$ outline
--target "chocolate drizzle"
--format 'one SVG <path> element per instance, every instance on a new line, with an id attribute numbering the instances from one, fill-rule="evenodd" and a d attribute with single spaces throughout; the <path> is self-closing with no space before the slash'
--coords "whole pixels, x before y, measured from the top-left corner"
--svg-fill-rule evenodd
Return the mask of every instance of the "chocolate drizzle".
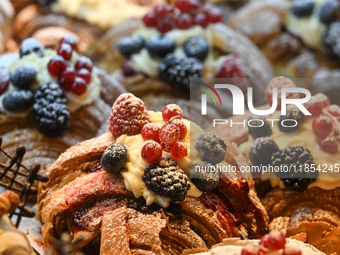
<path id="1" fill-rule="evenodd" d="M 20 201 L 18 207 L 14 212 L 9 215 L 12 220 L 13 215 L 17 215 L 15 226 L 18 227 L 20 223 L 22 217 L 27 217 L 32 218 L 35 216 L 35 212 L 27 207 L 26 206 L 29 196 L 38 194 L 38 189 L 32 186 L 35 181 L 46 182 L 48 181 L 48 177 L 44 174 L 39 174 L 40 164 L 36 163 L 32 164 L 29 168 L 21 164 L 22 161 L 26 152 L 26 148 L 23 146 L 18 146 L 15 152 L 12 156 L 5 151 L 1 148 L 2 143 L 2 139 L 0 136 L 0 154 L 3 153 L 6 157 L 10 159 L 9 163 L 7 164 L 0 162 L 0 185 L 6 189 L 14 191 L 19 193 Z M 16 180 L 18 176 L 24 177 L 26 181 L 22 182 L 18 180 Z"/>

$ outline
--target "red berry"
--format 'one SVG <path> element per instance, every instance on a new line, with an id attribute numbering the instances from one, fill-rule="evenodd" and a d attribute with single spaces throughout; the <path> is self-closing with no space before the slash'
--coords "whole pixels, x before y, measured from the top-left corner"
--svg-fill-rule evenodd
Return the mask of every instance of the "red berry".
<path id="1" fill-rule="evenodd" d="M 163 151 L 170 152 L 170 146 L 166 145 L 163 143 L 159 141 L 159 143 L 161 146 Z"/>
<path id="2" fill-rule="evenodd" d="M 259 255 L 260 253 L 260 248 L 257 246 L 249 245 L 249 244 L 245 246 L 242 250 L 241 255 Z"/>
<path id="3" fill-rule="evenodd" d="M 130 93 L 124 93 L 118 97 L 112 107 L 110 119 L 110 123 L 109 130 L 113 136 L 117 138 L 123 134 L 130 135 L 130 136 L 140 134 L 142 129 L 147 123 L 152 123 L 151 118 L 145 107 L 144 102 Z"/>
<path id="4" fill-rule="evenodd" d="M 64 43 L 62 44 L 61 44 L 57 52 L 58 55 L 63 57 L 65 60 L 69 60 L 71 59 L 73 50 L 71 45 Z"/>
<path id="5" fill-rule="evenodd" d="M 125 76 L 131 76 L 136 74 L 136 72 L 132 69 L 130 65 L 130 61 L 128 60 L 124 60 L 122 63 L 121 67 L 122 71 Z"/>
<path id="6" fill-rule="evenodd" d="M 85 93 L 87 89 L 87 84 L 85 80 L 79 77 L 76 77 L 73 84 L 72 85 L 71 90 L 74 94 L 81 95 Z"/>
<path id="7" fill-rule="evenodd" d="M 172 124 L 166 124 L 161 128 L 159 137 L 161 142 L 167 145 L 173 145 L 178 141 L 180 136 L 180 132 L 178 127 Z"/>
<path id="8" fill-rule="evenodd" d="M 260 245 L 272 251 L 280 250 L 284 248 L 286 243 L 286 238 L 282 232 L 278 231 L 273 231 L 261 238 L 260 243 Z"/>
<path id="9" fill-rule="evenodd" d="M 266 100 L 267 104 L 271 106 L 273 102 L 273 88 L 277 88 L 277 99 L 278 97 L 277 104 L 277 109 L 281 109 L 281 90 L 283 87 L 288 88 L 296 88 L 296 87 L 295 83 L 290 79 L 285 77 L 280 76 L 282 77 L 276 77 L 269 82 L 266 88 L 265 93 Z M 298 93 L 287 93 L 285 98 L 299 98 L 299 97 Z"/>
<path id="10" fill-rule="evenodd" d="M 66 91 L 70 91 L 72 87 L 73 83 L 70 83 L 63 78 L 62 77 L 59 81 L 59 83 L 64 90 Z"/>
<path id="11" fill-rule="evenodd" d="M 157 25 L 157 18 L 155 13 L 154 12 L 150 12 L 148 13 L 143 17 L 143 21 L 146 27 L 156 27 Z"/>
<path id="12" fill-rule="evenodd" d="M 310 101 L 304 104 L 305 108 L 313 115 L 311 116 L 317 116 L 321 114 L 323 110 L 323 108 L 327 107 L 330 105 L 330 101 L 328 97 L 325 95 L 321 93 L 319 93 L 311 97 Z"/>
<path id="13" fill-rule="evenodd" d="M 286 247 L 285 250 L 284 250 L 282 255 L 302 255 L 301 251 L 296 247 Z"/>
<path id="14" fill-rule="evenodd" d="M 74 69 L 70 67 L 68 67 L 62 72 L 62 76 L 60 80 L 60 84 L 64 90 L 69 91 L 71 90 L 72 85 L 74 82 L 76 75 Z"/>
<path id="15" fill-rule="evenodd" d="M 234 56 L 232 56 L 225 61 L 220 68 L 217 75 L 217 78 L 245 78 L 246 76 L 244 69 L 244 66 L 242 62 L 238 57 Z"/>
<path id="16" fill-rule="evenodd" d="M 148 123 L 143 127 L 141 131 L 141 135 L 144 141 L 147 140 L 153 140 L 157 142 L 159 141 L 159 137 L 160 127 L 157 125 L 153 123 Z"/>
<path id="17" fill-rule="evenodd" d="M 151 164 L 159 162 L 162 156 L 163 151 L 162 150 L 161 145 L 156 142 L 152 142 L 144 145 L 141 151 L 141 155 L 143 159 L 146 163 Z"/>
<path id="18" fill-rule="evenodd" d="M 178 0 L 177 3 L 177 8 L 182 12 L 189 12 L 189 11 L 198 9 L 200 6 L 199 2 L 196 0 Z"/>
<path id="19" fill-rule="evenodd" d="M 187 134 L 187 128 L 185 124 L 183 123 L 184 122 L 178 119 L 176 119 L 172 121 L 171 124 L 176 125 L 179 129 L 180 131 L 180 135 L 179 139 L 181 140 L 185 138 Z"/>
<path id="20" fill-rule="evenodd" d="M 80 69 L 84 68 L 90 71 L 91 72 L 92 72 L 93 66 L 93 64 L 90 58 L 84 56 L 80 56 L 82 57 L 79 57 L 78 61 L 76 62 L 75 67 L 76 70 L 80 70 Z"/>
<path id="21" fill-rule="evenodd" d="M 319 141 L 319 145 L 322 150 L 328 153 L 333 154 L 337 153 L 339 149 L 339 143 L 337 138 L 335 137 L 326 137 L 328 138 L 323 138 Z"/>
<path id="22" fill-rule="evenodd" d="M 172 5 L 159 5 L 155 7 L 155 11 L 156 15 L 160 16 L 164 16 L 164 15 L 173 13 L 174 11 L 174 9 Z"/>
<path id="23" fill-rule="evenodd" d="M 329 135 L 332 131 L 333 130 L 333 126 L 332 119 L 329 117 L 325 115 L 321 115 L 317 117 L 316 117 L 313 122 L 312 125 L 313 130 L 316 134 L 317 135 L 321 137 L 325 137 Z"/>
<path id="24" fill-rule="evenodd" d="M 48 70 L 49 72 L 52 76 L 60 78 L 62 74 L 62 73 L 66 68 L 67 66 L 65 61 L 64 58 L 58 55 L 57 55 L 52 58 L 51 59 L 48 64 Z"/>
<path id="25" fill-rule="evenodd" d="M 91 81 L 91 73 L 89 72 L 90 71 L 84 68 L 80 69 L 77 73 L 77 76 L 84 79 L 87 84 Z"/>
<path id="26" fill-rule="evenodd" d="M 7 69 L 0 67 L 0 95 L 1 95 L 8 89 L 10 82 L 11 77 L 9 71 Z"/>
<path id="27" fill-rule="evenodd" d="M 338 105 L 333 104 L 327 107 L 326 106 L 326 110 L 333 116 L 336 117 L 340 117 L 340 106 Z"/>
<path id="28" fill-rule="evenodd" d="M 178 142 L 176 143 L 170 147 L 170 152 L 172 156 L 175 160 L 179 160 L 183 158 L 187 155 L 187 148 L 182 142 Z"/>
<path id="29" fill-rule="evenodd" d="M 164 18 L 160 20 L 159 19 L 157 26 L 157 30 L 161 33 L 165 33 L 173 29 L 174 27 L 173 21 L 169 18 Z"/>
<path id="30" fill-rule="evenodd" d="M 176 20 L 176 24 L 177 28 L 182 29 L 187 29 L 191 27 L 192 27 L 193 23 L 193 19 L 191 15 L 187 13 L 182 13 Z"/>
<path id="31" fill-rule="evenodd" d="M 207 16 L 209 22 L 212 23 L 221 22 L 222 20 L 222 14 L 219 8 L 216 7 L 214 6 L 210 8 L 205 12 Z"/>
<path id="32" fill-rule="evenodd" d="M 174 104 L 169 104 L 163 109 L 162 113 L 162 117 L 164 121 L 168 121 L 172 118 L 175 117 L 179 117 L 179 119 L 181 119 L 183 118 L 183 114 L 182 110 L 178 105 Z"/>
<path id="33" fill-rule="evenodd" d="M 195 25 L 198 25 L 204 28 L 206 28 L 209 23 L 209 21 L 207 15 L 204 13 L 200 13 L 198 14 L 194 17 L 194 21 L 193 19 Z"/>
<path id="34" fill-rule="evenodd" d="M 72 48 L 74 50 L 77 44 L 77 41 L 74 36 L 70 35 L 67 35 L 63 37 L 60 42 L 60 45 L 64 43 L 69 44 Z"/>

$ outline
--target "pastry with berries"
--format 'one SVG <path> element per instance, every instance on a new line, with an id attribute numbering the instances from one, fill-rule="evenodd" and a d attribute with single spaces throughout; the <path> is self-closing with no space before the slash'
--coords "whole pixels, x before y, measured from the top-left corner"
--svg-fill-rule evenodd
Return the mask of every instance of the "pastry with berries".
<path id="1" fill-rule="evenodd" d="M 25 145 L 29 152 L 26 160 L 30 161 L 36 159 L 42 166 L 42 170 L 46 169 L 65 149 L 82 141 L 102 134 L 107 127 L 106 120 L 110 114 L 110 106 L 100 96 L 102 92 L 111 93 L 111 97 L 118 97 L 120 93 L 126 91 L 118 84 L 111 83 L 107 74 L 95 66 L 89 58 L 76 53 L 76 40 L 70 36 L 66 36 L 60 42 L 60 46 L 57 51 L 50 49 L 45 49 L 39 41 L 33 38 L 28 38 L 23 41 L 20 47 L 19 54 L 14 56 L 12 63 L 7 62 L 7 67 L 0 67 L 0 135 L 3 141 L 2 146 L 12 154 L 17 145 Z M 4 154 L 0 158 L 5 160 Z"/>
<path id="2" fill-rule="evenodd" d="M 238 229 L 249 238 L 260 238 L 268 232 L 266 213 L 254 190 L 252 178 L 237 173 L 232 177 L 225 174 L 220 179 L 220 171 L 206 171 L 205 168 L 232 167 L 223 162 L 229 149 L 220 136 L 205 133 L 198 125 L 184 118 L 182 109 L 176 104 L 166 105 L 163 110 L 158 112 L 150 111 L 142 100 L 130 93 L 124 93 L 116 100 L 111 111 L 109 132 L 98 137 L 83 142 L 66 150 L 45 172 L 50 178 L 48 182 L 39 186 L 39 219 L 43 225 L 42 229 L 43 241 L 47 248 L 51 247 L 64 231 L 69 232 L 74 244 L 72 254 L 80 251 L 85 254 L 168 254 L 179 255 L 190 251 L 205 252 L 226 238 L 240 236 Z M 210 153 L 216 155 L 207 162 L 202 160 L 203 155 Z M 235 161 L 239 161 L 239 157 L 235 156 Z M 204 147 L 206 151 L 199 150 Z"/>

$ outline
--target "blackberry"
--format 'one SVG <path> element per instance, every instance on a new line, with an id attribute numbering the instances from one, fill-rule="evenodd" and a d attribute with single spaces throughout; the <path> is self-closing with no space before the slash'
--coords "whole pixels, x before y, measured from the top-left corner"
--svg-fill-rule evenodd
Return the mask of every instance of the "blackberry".
<path id="1" fill-rule="evenodd" d="M 326 24 L 330 24 L 332 22 L 336 20 L 339 7 L 337 0 L 328 0 L 328 1 L 324 3 L 320 10 L 319 15 L 319 17 L 320 21 Z"/>
<path id="2" fill-rule="evenodd" d="M 266 137 L 262 137 L 256 139 L 250 149 L 249 153 L 249 157 L 252 163 L 257 166 L 262 165 L 267 165 L 271 163 L 271 158 L 272 154 L 280 150 L 279 149 L 279 148 L 275 141 L 270 138 Z"/>
<path id="3" fill-rule="evenodd" d="M 172 54 L 168 54 L 161 62 L 158 67 L 158 73 L 160 80 L 164 81 L 171 85 L 174 89 L 185 92 L 188 92 L 190 88 L 190 79 L 201 78 L 203 74 L 203 67 L 202 63 L 198 60 L 194 58 L 182 58 L 176 57 Z"/>
<path id="4" fill-rule="evenodd" d="M 162 158 L 159 162 L 148 166 L 144 171 L 144 174 L 142 178 L 148 188 L 158 194 L 164 196 L 168 197 L 174 202 L 179 202 L 184 201 L 187 193 L 191 186 L 188 179 L 183 170 L 179 168 L 174 160 L 170 159 Z"/>
<path id="5" fill-rule="evenodd" d="M 340 60 L 340 21 L 336 21 L 329 25 L 329 26 L 324 36 L 323 37 L 323 44 L 327 53 L 339 60 Z"/>
<path id="6" fill-rule="evenodd" d="M 300 109 L 293 105 L 288 105 L 286 110 L 286 115 L 281 115 L 278 124 L 279 130 L 282 132 L 290 132 L 295 131 L 304 120 L 304 115 Z M 292 119 L 294 120 L 296 121 L 292 121 Z M 283 122 L 284 126 L 282 124 Z M 296 123 L 297 121 L 297 125 Z"/>
<path id="7" fill-rule="evenodd" d="M 190 178 L 193 184 L 200 190 L 204 192 L 210 191 L 217 187 L 219 180 L 219 174 L 216 168 L 211 164 L 204 161 L 192 166 L 190 169 Z"/>
<path id="8" fill-rule="evenodd" d="M 38 131 L 50 137 L 54 137 L 60 135 L 69 128 L 70 114 L 68 107 L 66 98 L 63 91 L 57 83 L 52 82 L 48 82 L 39 86 L 34 96 L 35 98 L 35 102 L 33 106 L 33 109 L 36 115 L 36 122 L 38 127 Z"/>
<path id="9" fill-rule="evenodd" d="M 254 117 L 249 117 L 248 121 L 250 125 L 248 127 L 249 132 L 251 136 L 255 139 L 260 137 L 264 137 L 269 136 L 272 134 L 272 130 L 270 124 L 264 116 L 258 116 L 260 117 L 252 118 Z"/>
<path id="10" fill-rule="evenodd" d="M 318 172 L 316 171 L 313 172 L 309 171 L 314 163 L 313 158 L 309 150 L 304 148 L 301 146 L 291 146 L 281 150 L 273 154 L 271 158 L 271 165 L 275 167 L 280 167 L 284 166 L 288 170 L 287 172 L 283 171 L 276 172 L 276 175 L 283 181 L 285 186 L 293 190 L 301 192 L 307 189 L 309 184 L 316 180 L 318 176 Z"/>
<path id="11" fill-rule="evenodd" d="M 197 146 L 196 147 L 203 161 L 206 161 L 214 165 L 219 163 L 224 160 L 226 153 L 227 147 L 223 139 L 219 136 L 213 133 L 204 133 L 206 134 L 201 134 L 198 138 Z"/>
<path id="12" fill-rule="evenodd" d="M 114 144 L 106 149 L 102 156 L 101 160 L 101 164 L 104 170 L 109 173 L 118 173 L 125 164 L 128 158 L 127 154 L 127 150 L 124 145 L 120 144 L 116 143 L 118 144 Z"/>

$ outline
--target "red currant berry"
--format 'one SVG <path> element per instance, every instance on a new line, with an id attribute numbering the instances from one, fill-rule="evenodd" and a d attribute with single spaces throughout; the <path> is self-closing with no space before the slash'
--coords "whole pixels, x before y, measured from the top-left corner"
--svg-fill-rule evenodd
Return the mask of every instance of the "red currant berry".
<path id="1" fill-rule="evenodd" d="M 77 41 L 74 36 L 70 35 L 67 35 L 63 37 L 60 42 L 60 45 L 64 43 L 69 44 L 72 48 L 74 50 L 77 44 Z"/>
<path id="2" fill-rule="evenodd" d="M 162 113 L 162 117 L 164 121 L 168 121 L 172 118 L 175 117 L 179 117 L 179 119 L 181 119 L 183 118 L 183 114 L 182 110 L 178 105 L 174 104 L 169 104 L 163 109 Z"/>
<path id="3" fill-rule="evenodd" d="M 60 78 L 62 74 L 62 73 L 66 68 L 67 66 L 65 61 L 64 58 L 58 55 L 56 56 L 52 57 L 48 64 L 48 70 L 49 72 L 52 76 Z"/>
<path id="4" fill-rule="evenodd" d="M 170 152 L 172 156 L 175 160 L 180 160 L 186 156 L 187 154 L 187 148 L 182 142 L 178 142 L 176 143 L 170 147 Z"/>
<path id="5" fill-rule="evenodd" d="M 333 136 L 339 136 L 340 133 L 338 129 L 335 129 L 333 133 Z"/>
<path id="6" fill-rule="evenodd" d="M 84 79 L 79 77 L 76 77 L 74 82 L 71 88 L 71 90 L 74 94 L 81 95 L 85 93 L 87 89 L 87 85 Z"/>
<path id="7" fill-rule="evenodd" d="M 202 26 L 200 27 L 206 28 L 209 23 L 209 21 L 207 15 L 204 13 L 201 13 L 197 14 L 194 18 L 194 24 L 197 25 Z"/>
<path id="8" fill-rule="evenodd" d="M 76 70 L 80 70 L 80 69 L 84 68 L 90 71 L 91 72 L 92 72 L 93 66 L 93 64 L 90 58 L 84 56 L 80 56 L 82 57 L 79 57 L 78 61 L 76 62 L 75 67 Z"/>
<path id="9" fill-rule="evenodd" d="M 64 43 L 62 44 L 61 44 L 57 52 L 58 55 L 63 57 L 65 60 L 69 60 L 71 59 L 73 50 L 71 45 Z"/>
<path id="10" fill-rule="evenodd" d="M 199 9 L 200 5 L 198 1 L 196 0 L 178 0 L 177 3 L 177 8 L 182 12 L 190 12 L 188 11 Z"/>
<path id="11" fill-rule="evenodd" d="M 296 247 L 286 247 L 285 250 L 284 250 L 282 255 L 302 255 L 301 251 Z"/>
<path id="12" fill-rule="evenodd" d="M 174 27 L 174 25 L 172 19 L 168 18 L 164 18 L 160 20 L 159 19 L 157 26 L 157 30 L 161 33 L 165 33 L 173 29 Z"/>
<path id="13" fill-rule="evenodd" d="M 74 82 L 76 75 L 75 71 L 72 67 L 68 67 L 62 72 L 62 76 L 61 77 L 67 82 L 72 84 Z"/>
<path id="14" fill-rule="evenodd" d="M 143 17 L 143 21 L 146 27 L 156 27 L 157 25 L 157 18 L 155 13 L 154 12 L 150 12 L 148 13 Z"/>
<path id="15" fill-rule="evenodd" d="M 319 93 L 311 97 L 310 101 L 304 104 L 305 108 L 313 115 L 311 116 L 317 116 L 321 114 L 323 110 L 323 108 L 327 107 L 330 105 L 330 101 L 328 97 L 325 95 L 321 93 Z"/>
<path id="16" fill-rule="evenodd" d="M 180 135 L 179 139 L 181 140 L 185 138 L 187 134 L 187 128 L 185 124 L 183 123 L 184 122 L 178 119 L 176 119 L 172 121 L 171 124 L 176 125 L 179 129 L 180 131 Z"/>
<path id="17" fill-rule="evenodd" d="M 329 106 L 325 109 L 333 116 L 336 117 L 340 117 L 340 106 L 338 105 L 333 104 Z"/>
<path id="18" fill-rule="evenodd" d="M 246 76 L 244 69 L 244 66 L 242 62 L 238 57 L 234 56 L 233 56 L 224 61 L 217 74 L 217 78 L 245 78 Z"/>
<path id="19" fill-rule="evenodd" d="M 176 24 L 177 28 L 182 29 L 187 29 L 191 27 L 192 27 L 193 23 L 193 19 L 191 15 L 187 13 L 182 13 L 176 20 Z"/>
<path id="20" fill-rule="evenodd" d="M 337 153 L 339 148 L 339 143 L 337 138 L 335 137 L 326 137 L 328 138 L 323 138 L 319 141 L 319 145 L 322 150 L 328 153 L 333 154 Z"/>
<path id="21" fill-rule="evenodd" d="M 332 119 L 329 117 L 325 115 L 321 115 L 317 117 L 313 120 L 312 127 L 313 130 L 316 134 L 317 135 L 321 137 L 325 137 L 329 135 L 332 131 L 333 130 L 333 126 Z"/>
<path id="22" fill-rule="evenodd" d="M 144 141 L 147 140 L 153 140 L 157 142 L 159 141 L 159 139 L 160 127 L 157 125 L 153 123 L 148 123 L 142 128 L 141 133 L 141 135 Z"/>
<path id="23" fill-rule="evenodd" d="M 8 89 L 10 82 L 11 77 L 9 71 L 4 68 L 0 67 L 0 95 L 1 95 Z"/>
<path id="24" fill-rule="evenodd" d="M 146 163 L 151 164 L 159 162 L 162 156 L 162 154 L 163 152 L 160 144 L 156 142 L 152 142 L 144 145 L 141 151 L 141 155 L 143 159 Z"/>
<path id="25" fill-rule="evenodd" d="M 170 146 L 166 145 L 163 143 L 159 141 L 159 143 L 161 146 L 163 151 L 165 151 L 169 153 L 170 151 Z"/>
<path id="26" fill-rule="evenodd" d="M 77 76 L 84 79 L 87 84 L 91 81 L 91 73 L 89 72 L 90 71 L 84 68 L 80 69 L 77 73 Z"/>
<path id="27" fill-rule="evenodd" d="M 155 11 L 156 15 L 160 16 L 164 16 L 164 15 L 173 13 L 174 11 L 174 9 L 172 5 L 159 5 L 155 7 Z"/>
<path id="28" fill-rule="evenodd" d="M 260 248 L 257 246 L 249 245 L 249 244 L 245 246 L 242 250 L 241 255 L 259 255 L 260 253 Z"/>
<path id="29" fill-rule="evenodd" d="M 205 12 L 207 16 L 208 21 L 211 23 L 221 22 L 222 20 L 222 14 L 219 8 L 213 7 L 211 8 L 210 8 Z"/>
<path id="30" fill-rule="evenodd" d="M 161 128 L 159 137 L 161 142 L 167 145 L 173 145 L 179 140 L 180 134 L 178 127 L 172 124 L 166 124 Z"/>
<path id="31" fill-rule="evenodd" d="M 266 235 L 260 240 L 260 245 L 272 251 L 274 251 L 279 250 L 284 248 L 286 243 L 286 238 L 282 232 L 278 231 L 273 231 Z"/>
<path id="32" fill-rule="evenodd" d="M 59 83 L 64 90 L 66 91 L 70 91 L 72 87 L 73 83 L 71 83 L 67 81 L 66 82 L 64 78 L 61 78 L 59 81 Z"/>
<path id="33" fill-rule="evenodd" d="M 136 74 L 136 72 L 131 68 L 130 61 L 128 60 L 124 60 L 122 63 L 121 67 L 122 71 L 125 76 L 131 76 Z"/>

